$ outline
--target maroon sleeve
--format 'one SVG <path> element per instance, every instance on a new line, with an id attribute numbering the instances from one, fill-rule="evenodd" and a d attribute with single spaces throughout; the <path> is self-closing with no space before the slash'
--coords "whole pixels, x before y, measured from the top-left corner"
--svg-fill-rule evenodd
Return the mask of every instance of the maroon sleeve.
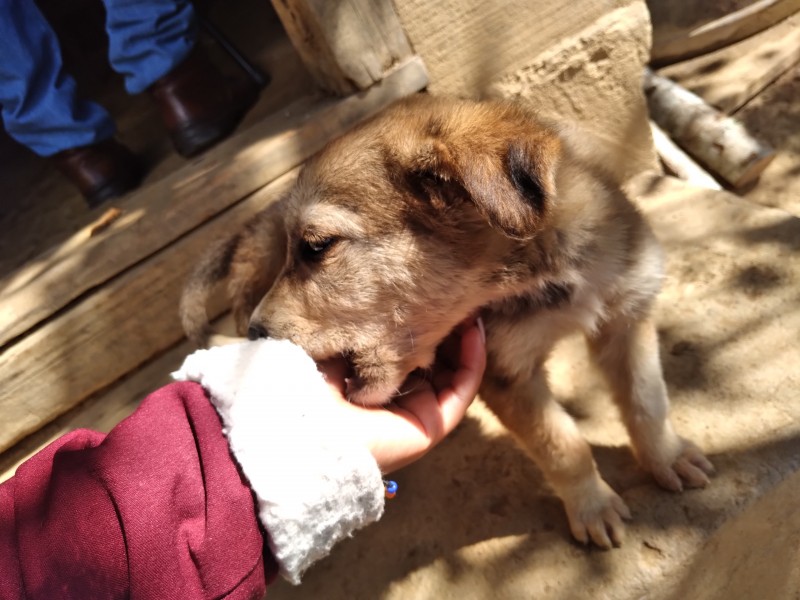
<path id="1" fill-rule="evenodd" d="M 217 415 L 198 383 L 173 383 L 148 396 L 134 414 L 116 426 L 107 436 L 83 429 L 63 436 L 19 467 L 14 477 L 0 486 L 0 598 L 63 599 L 119 598 L 146 599 L 181 598 L 261 598 L 267 582 L 275 576 L 276 568 L 263 543 L 252 494 L 232 458 Z"/>

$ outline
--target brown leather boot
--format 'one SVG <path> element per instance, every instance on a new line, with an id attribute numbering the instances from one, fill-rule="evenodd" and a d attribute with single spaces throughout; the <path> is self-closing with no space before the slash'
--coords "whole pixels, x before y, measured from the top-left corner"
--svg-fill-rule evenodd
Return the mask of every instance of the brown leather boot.
<path id="1" fill-rule="evenodd" d="M 91 209 L 108 199 L 122 195 L 138 186 L 144 173 L 140 160 L 127 148 L 112 138 L 95 144 L 62 151 L 50 158 L 55 165 L 79 190 L 83 195 Z"/>
<path id="2" fill-rule="evenodd" d="M 258 90 L 256 86 L 245 81 L 239 83 L 230 81 L 216 68 L 201 48 L 196 46 L 189 56 L 169 73 L 155 82 L 148 90 L 158 106 L 165 125 L 177 152 L 185 157 L 195 156 L 223 139 L 232 132 L 258 97 Z"/>

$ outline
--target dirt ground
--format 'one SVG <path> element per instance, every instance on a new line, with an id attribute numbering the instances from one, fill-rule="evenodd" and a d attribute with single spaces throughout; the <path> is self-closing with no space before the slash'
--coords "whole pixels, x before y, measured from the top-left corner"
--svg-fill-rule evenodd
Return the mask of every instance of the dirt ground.
<path id="1" fill-rule="evenodd" d="M 780 150 L 774 161 L 764 173 L 757 185 L 743 194 L 744 199 L 768 206 L 781 208 L 795 215 L 800 215 L 800 100 L 800 65 L 796 65 L 741 109 L 736 115 L 754 135 Z"/>
<path id="2" fill-rule="evenodd" d="M 388 503 L 384 519 L 336 547 L 330 556 L 312 567 L 299 588 L 280 581 L 269 591 L 269 600 L 314 599 L 568 599 L 733 599 L 800 600 L 800 344 L 800 66 L 796 66 L 738 112 L 749 129 L 780 151 L 756 186 L 739 195 L 690 188 L 674 180 L 647 173 L 632 183 L 632 190 L 668 252 L 668 276 L 658 307 L 662 361 L 673 407 L 673 420 L 679 433 L 699 443 L 718 468 L 709 488 L 674 494 L 663 491 L 635 464 L 622 426 L 603 386 L 588 364 L 581 340 L 566 340 L 549 365 L 556 392 L 591 443 L 601 474 L 622 496 L 634 514 L 623 546 L 608 552 L 582 547 L 571 541 L 563 508 L 533 465 L 483 405 L 477 401 L 457 431 L 429 456 L 396 474 L 400 494 Z M 83 207 L 75 195 L 47 217 L 70 221 Z M 0 242 L 4 261 L 24 261 L 23 250 Z M 46 196 L 53 182 L 34 169 L 28 175 Z M 159 379 L 148 372 L 140 397 Z M 0 219 L 10 229 L 17 224 L 7 212 Z"/>

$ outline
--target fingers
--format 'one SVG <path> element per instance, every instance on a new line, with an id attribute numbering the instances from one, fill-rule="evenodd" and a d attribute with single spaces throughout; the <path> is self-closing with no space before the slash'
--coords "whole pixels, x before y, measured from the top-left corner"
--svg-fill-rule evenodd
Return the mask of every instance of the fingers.
<path id="1" fill-rule="evenodd" d="M 463 417 L 468 407 L 474 399 L 478 391 L 486 365 L 485 336 L 482 320 L 478 319 L 464 330 L 461 336 L 460 357 L 458 369 L 453 373 L 442 371 L 436 374 L 434 385 L 435 391 L 426 386 L 423 391 L 397 400 L 397 405 L 414 415 L 424 429 L 433 446 L 453 430 Z"/>
<path id="2" fill-rule="evenodd" d="M 481 317 L 463 333 L 462 338 L 460 357 L 460 367 L 453 375 L 451 385 L 441 392 L 439 401 L 447 429 L 449 432 L 461 418 L 469 405 L 477 394 L 481 383 L 486 364 L 485 331 Z M 456 418 L 455 422 L 451 423 L 450 418 Z"/>
<path id="3" fill-rule="evenodd" d="M 471 316 L 460 322 L 440 344 L 437 350 L 434 368 L 440 367 L 445 367 L 446 369 L 455 370 L 459 368 L 463 334 L 470 329 L 476 326 L 476 322 L 480 321 L 480 327 L 482 331 L 483 325 L 481 318 L 475 315 Z"/>

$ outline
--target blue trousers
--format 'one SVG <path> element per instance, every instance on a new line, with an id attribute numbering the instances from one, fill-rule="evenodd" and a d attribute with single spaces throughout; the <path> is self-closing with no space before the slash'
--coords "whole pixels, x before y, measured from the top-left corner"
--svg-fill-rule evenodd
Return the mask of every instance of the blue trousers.
<path id="1" fill-rule="evenodd" d="M 16 140 L 41 156 L 50 156 L 63 150 L 92 144 L 113 137 L 115 130 L 114 123 L 105 109 L 98 104 L 78 97 L 76 82 L 64 69 L 57 37 L 33 0 L 0 0 L 0 112 L 5 130 Z M 194 10 L 189 0 L 103 0 L 106 11 L 106 29 L 109 39 L 109 58 L 112 68 L 124 76 L 126 90 L 132 94 L 141 92 L 180 63 L 193 48 L 197 33 Z"/>

